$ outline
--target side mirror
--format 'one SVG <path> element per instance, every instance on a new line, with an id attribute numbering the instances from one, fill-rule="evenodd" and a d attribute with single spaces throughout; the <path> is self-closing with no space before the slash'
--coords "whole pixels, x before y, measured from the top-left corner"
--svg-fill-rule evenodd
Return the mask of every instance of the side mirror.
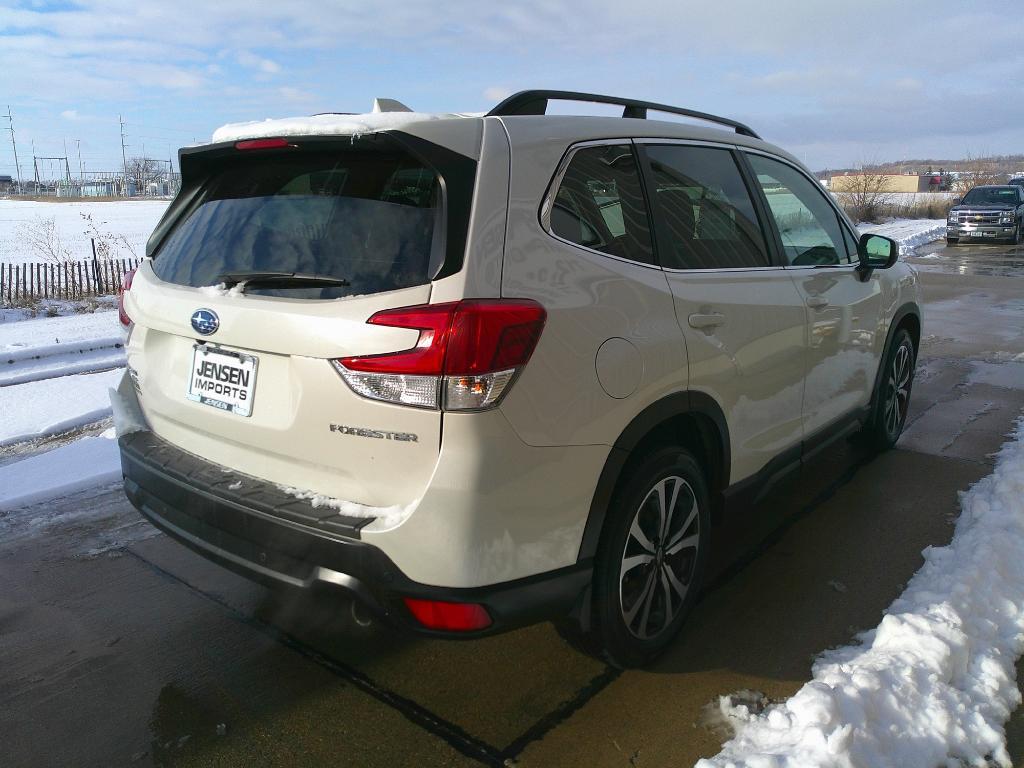
<path id="1" fill-rule="evenodd" d="M 961 198 L 954 198 L 952 201 L 952 205 L 955 206 L 960 204 L 961 202 Z"/>
<path id="2" fill-rule="evenodd" d="M 874 234 L 863 234 L 858 243 L 858 249 L 859 265 L 857 269 L 862 275 L 865 280 L 874 269 L 888 269 L 895 264 L 899 256 L 899 244 L 890 238 Z"/>

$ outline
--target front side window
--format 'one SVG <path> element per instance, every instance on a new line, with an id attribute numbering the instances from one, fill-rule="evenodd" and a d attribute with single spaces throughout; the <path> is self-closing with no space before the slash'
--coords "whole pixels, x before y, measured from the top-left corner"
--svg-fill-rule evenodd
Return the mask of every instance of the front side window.
<path id="1" fill-rule="evenodd" d="M 794 266 L 833 265 L 849 261 L 837 213 L 828 202 L 820 188 L 791 166 L 760 155 L 750 154 L 748 158 L 767 200 L 768 206 L 777 226 L 787 262 Z"/>
<path id="2" fill-rule="evenodd" d="M 646 147 L 655 185 L 656 212 L 660 235 L 666 242 L 659 241 L 662 267 L 678 269 L 748 268 L 769 266 L 765 241 L 748 191 L 731 152 L 725 149 L 678 145 L 661 145 Z"/>
<path id="3" fill-rule="evenodd" d="M 858 250 L 858 241 L 849 231 L 846 227 L 841 227 L 847 247 L 847 258 L 844 260 L 850 263 L 856 263 L 859 261 Z"/>
<path id="4" fill-rule="evenodd" d="M 584 147 L 573 155 L 552 202 L 550 217 L 551 232 L 569 242 L 618 257 L 649 264 L 653 262 L 653 250 L 637 162 L 631 146 L 627 144 Z"/>

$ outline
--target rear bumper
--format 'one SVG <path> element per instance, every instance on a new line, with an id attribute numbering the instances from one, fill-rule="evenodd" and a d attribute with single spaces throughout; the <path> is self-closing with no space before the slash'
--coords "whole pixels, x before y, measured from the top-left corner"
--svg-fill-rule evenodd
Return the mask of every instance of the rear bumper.
<path id="1" fill-rule="evenodd" d="M 486 635 L 570 613 L 589 584 L 592 571 L 587 563 L 500 584 L 468 588 L 437 587 L 412 581 L 378 548 L 361 540 L 359 531 L 369 520 L 342 517 L 325 508 L 316 509 L 281 492 L 274 485 L 228 470 L 181 450 L 148 431 L 126 434 L 119 439 L 125 492 L 132 504 L 156 527 L 211 560 L 263 584 L 305 589 L 328 587 L 346 592 L 378 617 L 422 634 L 451 637 L 472 637 Z M 482 604 L 493 621 L 486 629 L 470 632 L 449 633 L 421 628 L 402 601 L 402 597 Z"/>

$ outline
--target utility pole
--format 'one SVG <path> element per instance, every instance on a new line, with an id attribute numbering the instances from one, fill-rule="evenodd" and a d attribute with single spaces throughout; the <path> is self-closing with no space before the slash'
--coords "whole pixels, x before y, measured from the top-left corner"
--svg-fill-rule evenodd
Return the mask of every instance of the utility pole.
<path id="1" fill-rule="evenodd" d="M 80 149 L 80 139 L 76 139 L 77 151 L 80 169 L 80 179 L 84 184 L 84 166 L 82 160 Z"/>
<path id="2" fill-rule="evenodd" d="M 124 193 L 126 197 L 128 194 L 128 173 L 125 148 L 125 131 L 124 133 L 125 124 L 120 114 L 119 119 L 121 138 L 121 142 L 123 165 Z"/>
<path id="3" fill-rule="evenodd" d="M 66 138 L 63 138 L 63 144 L 65 153 L 64 157 L 66 169 L 66 181 L 69 188 L 69 195 L 70 193 L 71 180 L 70 167 L 68 161 L 68 155 L 66 142 Z"/>
<path id="4" fill-rule="evenodd" d="M 7 119 L 9 123 L 9 127 L 4 130 L 10 130 L 12 145 L 14 152 L 15 166 L 16 170 L 17 186 L 18 193 L 21 194 L 21 185 L 20 166 L 18 160 L 13 119 L 11 112 L 10 105 L 8 105 L 8 112 Z"/>

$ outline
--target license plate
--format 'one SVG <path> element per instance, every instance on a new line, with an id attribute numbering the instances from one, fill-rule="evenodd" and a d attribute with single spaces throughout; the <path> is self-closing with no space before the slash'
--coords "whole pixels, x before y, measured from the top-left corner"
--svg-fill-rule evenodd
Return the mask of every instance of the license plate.
<path id="1" fill-rule="evenodd" d="M 251 416 L 255 388 L 258 360 L 255 356 L 197 344 L 194 348 L 187 395 L 187 399 L 245 417 Z"/>

